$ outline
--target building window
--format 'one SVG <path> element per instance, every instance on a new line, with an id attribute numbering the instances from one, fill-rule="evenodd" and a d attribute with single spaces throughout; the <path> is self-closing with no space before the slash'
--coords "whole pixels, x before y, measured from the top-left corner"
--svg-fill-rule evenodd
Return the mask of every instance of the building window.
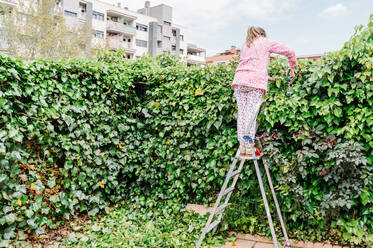
<path id="1" fill-rule="evenodd" d="M 168 36 L 164 36 L 164 39 L 169 40 L 170 40 L 172 39 Z"/>
<path id="2" fill-rule="evenodd" d="M 181 41 L 184 41 L 184 37 L 185 36 L 181 35 L 180 36 Z"/>
<path id="3" fill-rule="evenodd" d="M 93 11 L 93 15 L 92 13 L 93 17 L 93 19 L 99 20 L 100 21 L 104 21 L 104 14 L 99 12 Z"/>
<path id="4" fill-rule="evenodd" d="M 148 30 L 148 26 L 142 24 L 136 23 L 136 29 L 142 31 L 147 32 Z"/>
<path id="5" fill-rule="evenodd" d="M 127 59 L 131 59 L 131 56 L 129 55 L 127 55 Z"/>
<path id="6" fill-rule="evenodd" d="M 166 25 L 171 26 L 171 23 L 167 21 L 164 21 L 165 26 Z"/>
<path id="7" fill-rule="evenodd" d="M 99 38 L 103 39 L 104 37 L 104 32 L 102 31 L 96 30 L 94 34 L 92 35 L 96 38 Z"/>
<path id="8" fill-rule="evenodd" d="M 136 39 L 136 46 L 141 47 L 145 47 L 146 49 L 147 45 L 147 41 L 143 40 Z"/>
<path id="9" fill-rule="evenodd" d="M 172 45 L 172 51 L 176 51 L 176 46 L 174 45 Z"/>
<path id="10" fill-rule="evenodd" d="M 63 7 L 62 2 L 62 0 L 57 0 L 56 3 L 56 7 Z"/>
<path id="11" fill-rule="evenodd" d="M 110 20 L 114 22 L 118 22 L 119 20 L 119 18 L 117 17 L 108 17 L 107 20 Z"/>
<path id="12" fill-rule="evenodd" d="M 64 15 L 73 17 L 77 17 L 77 13 L 65 10 L 64 13 Z"/>
<path id="13" fill-rule="evenodd" d="M 180 54 L 183 54 L 184 50 L 182 49 L 180 49 Z"/>
<path id="14" fill-rule="evenodd" d="M 162 33 L 162 29 L 163 29 L 161 25 L 158 24 L 158 27 L 160 31 L 160 33 Z"/>
<path id="15" fill-rule="evenodd" d="M 162 47 L 162 42 L 161 41 L 157 41 L 157 47 L 160 48 Z"/>

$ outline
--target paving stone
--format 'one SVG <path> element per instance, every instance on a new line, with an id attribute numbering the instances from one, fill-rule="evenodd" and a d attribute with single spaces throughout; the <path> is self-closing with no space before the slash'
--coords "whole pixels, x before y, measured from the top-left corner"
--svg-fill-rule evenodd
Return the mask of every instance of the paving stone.
<path id="1" fill-rule="evenodd" d="M 236 246 L 232 246 L 232 244 L 228 243 L 223 246 L 219 246 L 222 248 L 229 247 L 235 247 L 240 248 L 242 247 L 249 248 L 255 243 L 255 247 L 266 248 L 273 248 L 273 241 L 269 239 L 258 236 L 247 234 L 242 234 L 234 232 L 229 232 L 229 237 L 234 235 L 237 237 L 237 241 L 235 242 Z M 290 244 L 292 247 L 303 248 L 350 248 L 350 246 L 335 246 L 328 244 L 320 242 L 315 242 L 317 243 L 290 240 Z M 209 207 L 201 205 L 195 204 L 187 204 L 186 209 L 202 215 L 204 215 L 212 211 L 213 207 Z"/>
<path id="2" fill-rule="evenodd" d="M 293 247 L 305 248 L 306 246 L 306 244 L 302 241 L 300 241 L 290 240 L 290 245 Z"/>
<path id="3" fill-rule="evenodd" d="M 258 242 L 255 244 L 255 248 L 274 248 L 274 244 L 268 243 Z"/>
<path id="4" fill-rule="evenodd" d="M 250 241 L 246 240 L 238 239 L 234 242 L 226 242 L 225 245 L 217 247 L 214 248 L 249 248 L 254 247 L 254 246 L 256 242 L 252 241 Z"/>
<path id="5" fill-rule="evenodd" d="M 268 243 L 273 244 L 273 241 L 269 239 L 258 236 L 256 236 L 248 234 L 236 234 L 236 237 L 240 239 L 243 239 L 253 241 L 264 243 Z"/>
<path id="6" fill-rule="evenodd" d="M 321 242 L 317 242 L 313 244 L 315 245 L 312 247 L 317 248 L 322 248 L 324 245 L 325 244 Z"/>
<path id="7" fill-rule="evenodd" d="M 306 243 L 305 241 L 305 247 L 308 248 L 314 248 L 314 243 L 312 242 L 307 241 Z"/>
<path id="8" fill-rule="evenodd" d="M 211 212 L 213 208 L 211 207 L 207 207 L 202 205 L 194 204 L 187 204 L 186 209 L 189 210 L 190 210 L 201 215 L 205 215 L 207 213 Z"/>

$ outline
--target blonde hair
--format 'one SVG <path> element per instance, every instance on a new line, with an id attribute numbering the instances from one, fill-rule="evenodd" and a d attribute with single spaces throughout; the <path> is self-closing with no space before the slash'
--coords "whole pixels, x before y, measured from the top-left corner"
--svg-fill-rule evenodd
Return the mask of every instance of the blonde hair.
<path id="1" fill-rule="evenodd" d="M 257 38 L 262 37 L 266 37 L 266 33 L 264 29 L 259 27 L 252 26 L 248 29 L 247 33 L 246 42 L 247 46 L 250 46 Z"/>

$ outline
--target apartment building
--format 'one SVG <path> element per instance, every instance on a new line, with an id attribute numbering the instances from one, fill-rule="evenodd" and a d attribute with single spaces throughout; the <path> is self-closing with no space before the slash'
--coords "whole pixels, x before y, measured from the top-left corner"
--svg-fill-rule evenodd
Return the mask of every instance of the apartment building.
<path id="1" fill-rule="evenodd" d="M 58 0 L 56 7 L 63 12 L 66 23 L 70 26 L 78 25 L 87 21 L 93 30 L 93 37 L 92 45 L 100 47 L 107 44 L 112 49 L 125 48 L 127 59 L 136 59 L 149 52 L 151 56 L 155 57 L 165 52 L 169 52 L 175 55 L 182 56 L 190 64 L 205 64 L 205 49 L 200 48 L 192 44 L 188 44 L 188 28 L 173 22 L 173 7 L 163 4 L 152 7 L 149 1 L 145 2 L 144 8 L 134 11 L 130 10 L 119 3 L 116 6 L 100 0 Z M 13 2 L 13 0 L 0 0 L 0 2 Z M 27 1 L 38 1 L 36 0 L 24 0 Z"/>
<path id="2" fill-rule="evenodd" d="M 5 35 L 4 31 L 1 29 L 1 25 L 0 28 L 0 52 L 6 52 L 8 48 L 8 46 L 4 39 L 3 38 Z M 12 8 L 16 6 L 17 6 L 17 4 L 16 0 L 0 0 L 0 6 L 3 6 Z M 4 18 L 1 12 L 4 9 L 0 9 L 0 18 Z"/>

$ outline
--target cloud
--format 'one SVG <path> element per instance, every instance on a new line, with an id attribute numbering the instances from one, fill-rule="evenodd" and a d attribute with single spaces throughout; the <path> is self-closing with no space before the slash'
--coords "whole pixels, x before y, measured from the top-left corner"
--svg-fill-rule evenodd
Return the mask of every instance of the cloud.
<path id="1" fill-rule="evenodd" d="M 323 10 L 322 9 L 321 15 L 326 16 L 333 16 L 333 17 L 346 14 L 347 12 L 347 8 L 344 4 L 338 3 L 338 4 L 328 7 Z"/>
<path id="2" fill-rule="evenodd" d="M 248 26 L 259 21 L 264 22 L 270 22 L 284 16 L 284 12 L 291 7 L 296 0 L 210 0 L 190 0 L 186 1 L 176 0 L 151 0 L 151 7 L 162 3 L 173 7 L 173 16 L 174 22 L 188 28 L 188 40 L 199 45 L 212 50 L 216 50 L 220 48 L 214 46 L 214 42 L 222 37 L 224 29 L 232 27 L 236 23 L 240 23 L 244 22 Z M 145 1 L 133 0 L 127 0 L 122 2 L 131 10 L 143 8 Z M 119 2 L 119 0 L 104 0 L 113 3 Z"/>

